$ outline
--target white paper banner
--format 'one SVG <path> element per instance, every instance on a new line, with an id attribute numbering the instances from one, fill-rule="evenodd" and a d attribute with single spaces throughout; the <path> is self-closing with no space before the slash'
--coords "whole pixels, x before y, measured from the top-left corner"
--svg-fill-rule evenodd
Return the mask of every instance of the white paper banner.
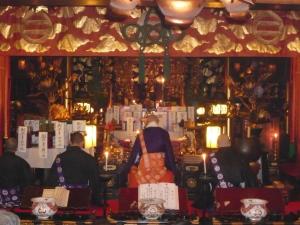
<path id="1" fill-rule="evenodd" d="M 142 116 L 142 112 L 141 111 L 139 112 L 140 111 L 135 111 L 134 113 L 133 111 L 134 125 L 134 131 L 141 130 L 142 126 L 141 120 Z"/>
<path id="2" fill-rule="evenodd" d="M 118 106 L 113 106 L 113 118 L 117 124 L 119 124 L 120 116 L 120 107 Z"/>
<path id="3" fill-rule="evenodd" d="M 85 132 L 86 130 L 86 121 L 84 120 L 73 120 L 72 123 L 73 128 L 73 132 L 80 131 Z"/>
<path id="4" fill-rule="evenodd" d="M 19 126 L 18 129 L 18 151 L 22 152 L 26 152 L 27 150 L 27 127 L 25 126 Z"/>
<path id="5" fill-rule="evenodd" d="M 140 104 L 132 104 L 134 105 L 130 105 L 130 111 L 135 112 L 141 112 L 142 110 L 142 105 Z"/>
<path id="6" fill-rule="evenodd" d="M 30 130 L 34 132 L 39 131 L 39 120 L 24 120 L 24 126 L 29 127 L 30 127 Z"/>
<path id="7" fill-rule="evenodd" d="M 188 113 L 188 119 L 192 121 L 194 121 L 195 117 L 194 113 L 195 115 L 195 107 L 191 106 L 190 105 L 187 109 Z"/>
<path id="8" fill-rule="evenodd" d="M 174 131 L 174 129 L 176 125 L 176 112 L 172 111 L 169 111 L 168 114 L 168 130 L 170 131 Z"/>
<path id="9" fill-rule="evenodd" d="M 39 143 L 38 147 L 39 151 L 39 157 L 45 159 L 47 158 L 48 154 L 48 133 L 46 132 L 39 132 Z"/>
<path id="10" fill-rule="evenodd" d="M 65 123 L 61 122 L 55 121 L 55 148 L 64 148 L 65 146 Z"/>
<path id="11" fill-rule="evenodd" d="M 133 126 L 134 118 L 132 117 L 127 117 L 126 120 L 126 131 L 129 132 L 133 132 Z"/>
<path id="12" fill-rule="evenodd" d="M 111 108 L 107 108 L 105 115 L 105 123 L 110 123 L 112 120 L 114 115 L 113 114 L 113 109 Z"/>

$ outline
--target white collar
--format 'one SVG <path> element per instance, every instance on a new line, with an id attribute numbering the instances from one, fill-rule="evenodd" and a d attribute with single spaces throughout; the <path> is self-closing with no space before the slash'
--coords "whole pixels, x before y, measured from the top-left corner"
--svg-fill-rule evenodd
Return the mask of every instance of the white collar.
<path id="1" fill-rule="evenodd" d="M 151 127 L 158 127 L 158 124 L 154 121 L 150 121 L 146 126 L 146 128 Z"/>

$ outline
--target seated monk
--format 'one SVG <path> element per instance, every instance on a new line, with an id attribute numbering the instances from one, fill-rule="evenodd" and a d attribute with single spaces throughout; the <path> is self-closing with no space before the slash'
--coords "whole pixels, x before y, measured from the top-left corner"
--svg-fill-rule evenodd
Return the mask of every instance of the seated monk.
<path id="1" fill-rule="evenodd" d="M 30 165 L 22 158 L 14 154 L 17 150 L 17 140 L 14 138 L 9 138 L 5 143 L 5 150 L 4 154 L 0 158 L 0 206 L 4 207 L 8 207 L 19 206 L 21 193 L 24 187 L 31 184 L 33 176 L 32 175 L 32 171 Z"/>
<path id="2" fill-rule="evenodd" d="M 135 141 L 132 152 L 126 165 L 123 167 L 122 172 L 126 176 L 128 176 L 128 187 L 137 187 L 139 184 L 150 183 L 169 182 L 170 183 L 174 182 L 174 178 L 176 173 L 176 166 L 174 156 L 170 139 L 170 137 L 167 131 L 158 126 L 159 119 L 156 115 L 152 114 L 147 114 L 142 120 L 145 124 L 145 128 L 140 132 Z"/>
<path id="3" fill-rule="evenodd" d="M 217 152 L 210 155 L 209 164 L 209 168 L 210 174 L 214 175 L 216 186 L 221 188 L 238 187 L 254 187 L 259 186 L 255 175 L 251 169 L 247 161 L 243 157 L 243 156 L 236 151 L 231 147 L 231 143 L 227 135 L 221 134 L 217 140 L 218 148 L 219 148 Z"/>
<path id="4" fill-rule="evenodd" d="M 79 132 L 75 132 L 71 134 L 70 144 L 67 148 L 66 151 L 58 155 L 57 156 L 51 168 L 50 173 L 48 179 L 48 186 L 61 186 L 65 187 L 69 189 L 76 188 L 83 188 L 90 187 L 92 191 L 92 199 L 94 204 L 100 204 L 99 194 L 100 192 L 99 188 L 98 166 L 96 160 L 90 155 L 83 150 L 84 142 L 84 136 Z"/>

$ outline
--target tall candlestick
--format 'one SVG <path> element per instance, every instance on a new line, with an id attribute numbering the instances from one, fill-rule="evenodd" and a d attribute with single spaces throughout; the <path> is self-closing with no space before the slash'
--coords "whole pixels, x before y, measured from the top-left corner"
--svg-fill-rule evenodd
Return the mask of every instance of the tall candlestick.
<path id="1" fill-rule="evenodd" d="M 109 170 L 108 169 L 108 158 L 109 152 L 107 151 L 104 152 L 105 158 L 105 171 Z"/>
<path id="2" fill-rule="evenodd" d="M 206 165 L 206 154 L 204 153 L 202 154 L 203 162 L 204 170 L 204 174 L 208 173 L 207 172 Z"/>

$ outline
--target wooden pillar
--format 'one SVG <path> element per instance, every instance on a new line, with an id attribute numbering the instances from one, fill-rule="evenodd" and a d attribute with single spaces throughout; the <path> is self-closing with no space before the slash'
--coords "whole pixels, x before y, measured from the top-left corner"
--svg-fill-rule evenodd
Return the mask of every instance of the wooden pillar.
<path id="1" fill-rule="evenodd" d="M 294 57 L 293 59 L 292 57 L 291 76 L 290 82 L 291 92 L 290 117 L 290 141 L 295 144 L 297 151 L 297 161 L 299 161 L 300 157 L 300 57 Z"/>
<path id="2" fill-rule="evenodd" d="M 3 140 L 9 137 L 9 133 L 10 109 L 10 72 L 9 57 L 7 56 L 0 56 L 0 155 L 2 154 L 3 150 Z"/>

